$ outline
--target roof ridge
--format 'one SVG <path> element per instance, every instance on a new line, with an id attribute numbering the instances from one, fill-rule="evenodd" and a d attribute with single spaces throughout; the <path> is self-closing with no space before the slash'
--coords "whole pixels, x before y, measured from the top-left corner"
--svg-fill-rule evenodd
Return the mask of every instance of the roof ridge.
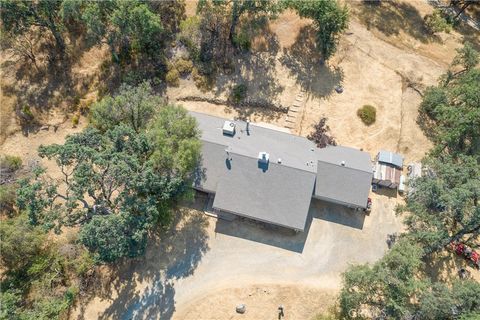
<path id="1" fill-rule="evenodd" d="M 356 168 L 351 167 L 343 166 L 339 164 L 334 163 L 322 160 L 318 160 L 318 162 L 322 162 L 330 165 L 335 166 L 352 170 L 356 171 L 360 171 L 368 173 L 372 173 L 369 171 L 367 171 L 362 169 Z"/>
<path id="2" fill-rule="evenodd" d="M 269 161 L 269 165 L 272 164 L 276 166 L 280 166 L 282 165 L 285 167 L 287 167 L 294 170 L 302 171 L 314 174 L 317 174 L 317 170 L 314 172 L 304 169 L 288 165 L 287 165 L 283 163 L 278 163 Z M 258 158 L 244 154 L 239 153 L 234 151 L 228 151 L 232 154 L 234 154 L 245 158 L 249 158 L 254 160 L 258 160 Z"/>

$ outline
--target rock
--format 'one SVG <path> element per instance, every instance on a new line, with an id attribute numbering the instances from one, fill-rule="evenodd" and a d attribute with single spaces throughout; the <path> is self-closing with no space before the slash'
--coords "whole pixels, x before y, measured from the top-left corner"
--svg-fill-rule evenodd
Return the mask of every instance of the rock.
<path id="1" fill-rule="evenodd" d="M 49 126 L 45 125 L 46 126 L 43 126 L 39 129 L 41 130 L 48 131 L 49 130 Z"/>
<path id="2" fill-rule="evenodd" d="M 244 314 L 246 311 L 246 305 L 244 304 L 240 304 L 236 306 L 236 312 L 242 314 Z"/>
<path id="3" fill-rule="evenodd" d="M 340 94 L 341 93 L 343 92 L 343 87 L 341 86 L 336 86 L 335 89 L 336 92 Z"/>

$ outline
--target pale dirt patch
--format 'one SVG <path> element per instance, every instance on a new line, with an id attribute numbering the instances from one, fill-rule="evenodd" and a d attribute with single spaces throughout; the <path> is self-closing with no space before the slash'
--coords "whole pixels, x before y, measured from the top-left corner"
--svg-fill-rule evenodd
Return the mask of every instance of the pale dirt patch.
<path id="1" fill-rule="evenodd" d="M 27 136 L 20 131 L 10 135 L 6 141 L 0 145 L 0 154 L 16 155 L 22 158 L 24 166 L 34 162 L 36 162 L 46 169 L 49 175 L 56 179 L 61 178 L 61 173 L 54 160 L 43 159 L 38 156 L 37 148 L 41 145 L 60 144 L 64 143 L 66 136 L 72 134 L 82 131 L 87 126 L 87 118 L 81 117 L 78 125 L 74 128 L 70 121 L 65 121 L 64 114 L 58 114 L 53 111 L 52 110 L 47 118 L 46 125 L 50 124 L 49 130 L 40 130 L 36 133 L 32 133 Z M 53 125 L 57 125 L 58 128 L 55 132 Z"/>
<path id="2" fill-rule="evenodd" d="M 299 130 L 300 135 L 305 135 L 309 133 L 313 125 L 323 116 L 329 118 L 327 122 L 333 135 L 339 144 L 361 148 L 368 152 L 373 156 L 382 148 L 403 154 L 407 161 L 420 160 L 431 145 L 417 124 L 418 106 L 421 101 L 421 96 L 414 90 L 406 86 L 407 79 L 416 83 L 416 87 L 422 90 L 429 85 L 434 85 L 437 81 L 438 77 L 446 71 L 436 62 L 423 56 L 405 52 L 375 37 L 361 25 L 352 21 L 349 30 L 350 34 L 343 37 L 338 54 L 331 63 L 341 70 L 343 77 L 342 85 L 344 89 L 342 94 L 332 93 L 329 97 L 319 98 L 312 93 L 306 103 L 304 117 Z M 357 110 L 365 104 L 373 105 L 377 110 L 376 122 L 370 126 L 364 125 L 356 114 Z"/>
<path id="3" fill-rule="evenodd" d="M 190 307 L 183 310 L 174 315 L 174 319 L 183 319 L 187 320 L 200 319 L 216 319 L 220 320 L 227 319 L 277 319 L 278 315 L 278 307 L 283 304 L 284 310 L 284 319 L 310 319 L 316 314 L 324 313 L 328 311 L 328 307 L 334 303 L 336 298 L 336 291 L 321 290 L 301 285 L 292 286 L 278 285 L 270 285 L 257 285 L 246 287 L 225 289 L 210 293 L 190 303 Z M 245 304 L 246 308 L 245 314 L 238 314 L 235 310 L 235 306 L 240 303 Z"/>

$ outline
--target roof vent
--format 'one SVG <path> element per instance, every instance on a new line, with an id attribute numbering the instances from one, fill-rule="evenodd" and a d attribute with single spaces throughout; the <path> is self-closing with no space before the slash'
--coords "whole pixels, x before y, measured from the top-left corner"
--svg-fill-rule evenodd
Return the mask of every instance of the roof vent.
<path id="1" fill-rule="evenodd" d="M 341 161 L 340 165 L 341 163 L 341 166 L 345 166 L 345 161 Z"/>
<path id="2" fill-rule="evenodd" d="M 280 164 L 282 163 L 282 159 L 280 158 L 279 157 L 277 162 Z"/>
<path id="3" fill-rule="evenodd" d="M 266 152 L 260 152 L 258 156 L 258 160 L 259 162 L 267 164 L 269 161 L 269 154 Z"/>
<path id="4" fill-rule="evenodd" d="M 223 129 L 223 134 L 227 135 L 234 136 L 235 132 L 235 123 L 227 120 L 227 121 L 224 122 Z"/>

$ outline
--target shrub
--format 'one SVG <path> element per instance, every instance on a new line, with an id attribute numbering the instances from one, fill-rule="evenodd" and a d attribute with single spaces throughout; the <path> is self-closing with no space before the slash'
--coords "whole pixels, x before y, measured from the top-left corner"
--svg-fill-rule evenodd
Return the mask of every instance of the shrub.
<path id="1" fill-rule="evenodd" d="M 179 85 L 179 79 L 180 75 L 178 71 L 174 68 L 171 69 L 171 70 L 167 72 L 166 76 L 166 80 L 167 84 L 171 86 L 178 87 Z"/>
<path id="2" fill-rule="evenodd" d="M 186 75 L 192 72 L 193 65 L 192 61 L 181 58 L 175 62 L 175 67 L 178 72 L 182 75 Z"/>
<path id="3" fill-rule="evenodd" d="M 22 164 L 22 160 L 21 158 L 17 156 L 5 155 L 0 161 L 0 168 L 6 170 L 11 171 L 15 171 L 21 168 Z"/>
<path id="4" fill-rule="evenodd" d="M 231 100 L 235 103 L 238 103 L 245 99 L 247 91 L 247 86 L 244 84 L 236 84 L 232 89 L 230 95 Z"/>
<path id="5" fill-rule="evenodd" d="M 21 117 L 24 121 L 28 123 L 33 122 L 34 118 L 34 116 L 29 106 L 28 105 L 24 105 L 21 109 L 20 113 Z"/>
<path id="6" fill-rule="evenodd" d="M 194 67 L 192 70 L 192 76 L 196 86 L 199 89 L 203 92 L 206 92 L 212 89 L 213 85 L 212 77 L 208 77 L 200 73 L 198 69 Z"/>
<path id="7" fill-rule="evenodd" d="M 235 35 L 233 41 L 236 46 L 241 49 L 246 51 L 250 50 L 251 46 L 250 36 L 247 33 L 247 32 L 242 31 Z"/>
<path id="8" fill-rule="evenodd" d="M 9 215 L 7 216 L 12 216 L 14 212 L 14 207 L 16 200 L 16 188 L 14 185 L 8 184 L 3 184 L 5 185 L 0 185 L 0 213 L 5 214 Z"/>
<path id="9" fill-rule="evenodd" d="M 425 25 L 428 31 L 432 33 L 433 34 L 439 32 L 445 32 L 449 33 L 452 29 L 452 25 L 447 21 L 440 10 L 436 9 L 437 10 L 434 10 L 432 14 L 429 14 L 424 17 Z"/>
<path id="10" fill-rule="evenodd" d="M 193 61 L 199 59 L 201 34 L 200 29 L 200 16 L 193 16 L 183 20 L 180 24 L 180 31 L 177 35 L 177 39 L 186 46 Z"/>
<path id="11" fill-rule="evenodd" d="M 376 118 L 376 108 L 370 105 L 364 105 L 362 108 L 358 109 L 357 114 L 360 117 L 364 124 L 369 125 L 373 124 L 375 122 Z"/>
<path id="12" fill-rule="evenodd" d="M 76 114 L 74 114 L 71 121 L 72 121 L 72 126 L 75 127 L 79 124 L 79 116 L 76 112 Z"/>
<path id="13" fill-rule="evenodd" d="M 320 148 L 324 148 L 328 145 L 331 145 L 336 146 L 336 142 L 334 138 L 329 134 L 330 129 L 326 124 L 327 118 L 321 118 L 319 122 L 315 124 L 314 129 L 306 138 L 312 141 Z"/>

